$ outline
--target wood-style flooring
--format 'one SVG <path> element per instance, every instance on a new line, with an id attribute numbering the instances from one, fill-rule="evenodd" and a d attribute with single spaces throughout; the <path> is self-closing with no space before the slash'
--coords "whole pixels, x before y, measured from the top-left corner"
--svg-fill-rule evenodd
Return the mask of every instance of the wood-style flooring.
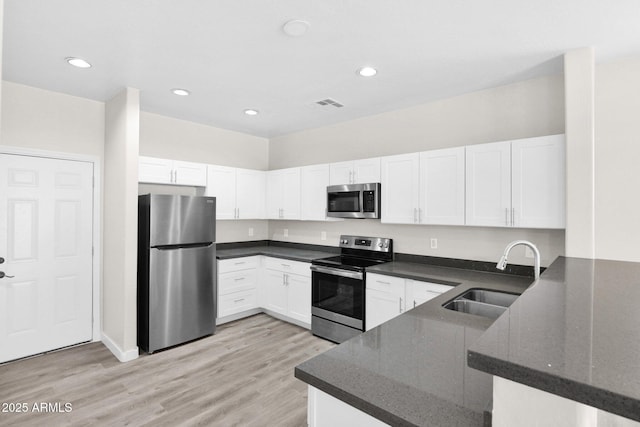
<path id="1" fill-rule="evenodd" d="M 101 343 L 93 343 L 7 364 L 0 367 L 0 425 L 23 426 L 117 426 L 121 425 L 150 426 L 198 425 L 207 426 L 306 426 L 307 385 L 294 378 L 294 366 L 334 346 L 334 344 L 313 336 L 308 330 L 259 314 L 246 319 L 219 326 L 216 335 L 152 355 L 144 355 L 133 361 L 121 364 Z M 15 409 L 7 406 L 26 403 L 27 413 L 1 412 Z M 47 412 L 33 412 L 34 404 L 39 408 L 41 403 L 50 404 Z M 65 412 L 67 403 L 71 405 L 71 412 Z"/>

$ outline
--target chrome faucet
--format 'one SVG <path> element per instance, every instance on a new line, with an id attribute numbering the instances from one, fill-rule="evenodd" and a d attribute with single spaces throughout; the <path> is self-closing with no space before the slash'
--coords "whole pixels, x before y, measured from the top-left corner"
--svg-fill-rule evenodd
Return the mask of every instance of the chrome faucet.
<path id="1" fill-rule="evenodd" d="M 508 244 L 504 251 L 502 256 L 496 266 L 497 269 L 502 270 L 506 269 L 507 263 L 507 259 L 508 255 L 512 248 L 518 245 L 524 245 L 530 247 L 534 254 L 534 277 L 537 281 L 540 275 L 540 253 L 536 246 L 532 243 L 528 241 L 524 240 L 517 240 Z"/>

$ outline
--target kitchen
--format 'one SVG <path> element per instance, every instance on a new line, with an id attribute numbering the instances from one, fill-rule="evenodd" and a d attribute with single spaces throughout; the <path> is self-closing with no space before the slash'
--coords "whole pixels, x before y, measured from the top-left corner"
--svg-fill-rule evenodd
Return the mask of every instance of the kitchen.
<path id="1" fill-rule="evenodd" d="M 496 262 L 508 242 L 522 238 L 535 242 L 542 253 L 542 265 L 546 267 L 559 255 L 632 261 L 638 261 L 633 242 L 640 233 L 637 222 L 638 203 L 625 190 L 637 182 L 633 159 L 637 157 L 637 147 L 632 143 L 640 132 L 636 123 L 639 64 L 634 52 L 609 62 L 580 61 L 579 50 L 564 57 L 565 72 L 536 77 L 475 91 L 461 87 L 457 93 L 435 100 L 397 108 L 389 104 L 389 111 L 315 128 L 267 138 L 137 109 L 134 89 L 117 105 L 40 89 L 25 83 L 4 81 L 2 91 L 2 145 L 35 150 L 59 151 L 99 157 L 104 164 L 103 245 L 97 249 L 104 255 L 102 331 L 112 338 L 125 355 L 135 350 L 135 293 L 135 266 L 132 271 L 127 247 L 136 247 L 122 225 L 111 223 L 133 208 L 130 197 L 138 195 L 137 155 L 121 157 L 106 145 L 104 136 L 118 138 L 104 114 L 122 108 L 132 114 L 131 124 L 139 127 L 139 155 L 258 170 L 269 170 L 346 161 L 555 134 L 567 133 L 567 230 L 531 229 L 459 226 L 395 225 L 376 220 L 314 221 L 250 219 L 219 221 L 217 240 L 221 242 L 268 240 L 334 246 L 342 234 L 393 237 L 395 252 L 439 257 Z M 589 134 L 590 147 L 572 144 L 572 135 Z M 511 258 L 515 264 L 532 264 L 523 252 Z M 591 94 L 595 105 L 589 114 L 581 97 Z M 122 270 L 111 266 L 128 266 L 122 277 L 112 279 L 109 275 Z M 596 72 L 592 87 L 581 80 L 591 72 Z M 117 183 L 113 176 L 129 176 L 124 184 Z M 430 240 L 437 239 L 437 248 L 431 249 Z M 135 215 L 127 214 L 128 221 L 135 221 Z M 337 95 L 323 94 L 315 100 Z M 555 56 L 556 66 L 564 59 Z M 585 124 L 584 114 L 592 120 Z M 588 167 L 595 158 L 596 167 Z M 188 187 L 179 191 L 196 191 Z M 291 39 L 296 43 L 305 39 Z"/>

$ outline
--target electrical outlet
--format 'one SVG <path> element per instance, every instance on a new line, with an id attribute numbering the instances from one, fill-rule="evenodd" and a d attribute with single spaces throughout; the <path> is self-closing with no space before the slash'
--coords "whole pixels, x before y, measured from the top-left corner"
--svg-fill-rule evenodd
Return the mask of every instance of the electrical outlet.
<path id="1" fill-rule="evenodd" d="M 431 238 L 430 241 L 430 248 L 433 249 L 437 249 L 438 245 L 437 238 Z"/>
<path id="2" fill-rule="evenodd" d="M 321 240 L 326 241 L 327 239 L 327 235 L 326 231 L 321 231 Z"/>
<path id="3" fill-rule="evenodd" d="M 529 247 L 525 246 L 525 257 L 528 258 L 534 258 L 534 254 L 532 250 Z"/>
<path id="4" fill-rule="evenodd" d="M 288 237 L 289 236 L 288 229 L 284 229 L 283 231 L 283 235 L 284 237 Z"/>
<path id="5" fill-rule="evenodd" d="M 254 236 L 254 228 L 250 227 L 249 229 L 248 227 L 248 236 Z"/>

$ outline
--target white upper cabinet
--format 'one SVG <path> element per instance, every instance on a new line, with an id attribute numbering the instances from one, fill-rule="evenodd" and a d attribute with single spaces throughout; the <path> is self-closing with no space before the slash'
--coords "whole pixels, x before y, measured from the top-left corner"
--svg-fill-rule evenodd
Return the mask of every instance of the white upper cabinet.
<path id="1" fill-rule="evenodd" d="M 236 202 L 238 219 L 262 219 L 266 217 L 266 172 L 257 170 L 243 169 L 236 169 Z"/>
<path id="2" fill-rule="evenodd" d="M 382 157 L 381 162 L 382 177 L 381 182 L 381 222 L 386 223 L 399 223 L 410 224 L 419 222 L 418 216 L 419 200 L 419 179 L 420 175 L 419 171 L 420 157 L 418 153 L 400 155 Z"/>
<path id="3" fill-rule="evenodd" d="M 466 146 L 466 224 L 481 226 L 510 226 L 511 210 L 511 160 L 510 151 L 511 143 L 507 141 L 494 143 Z"/>
<path id="4" fill-rule="evenodd" d="M 270 219 L 300 219 L 300 168 L 290 168 L 286 169 L 275 170 L 267 172 L 267 217 Z"/>
<path id="5" fill-rule="evenodd" d="M 330 164 L 330 185 L 352 184 L 363 183 L 373 183 L 380 182 L 381 178 L 381 158 L 371 158 L 367 159 L 335 163 Z"/>
<path id="6" fill-rule="evenodd" d="M 565 224 L 565 148 L 564 135 L 552 135 L 548 136 L 472 146 L 468 146 L 466 150 L 466 225 L 472 225 L 530 228 L 563 228 Z"/>
<path id="7" fill-rule="evenodd" d="M 236 172 L 235 168 L 221 166 L 209 165 L 207 173 L 208 175 L 207 180 L 208 184 L 205 190 L 205 196 L 216 197 L 216 219 L 236 219 Z"/>
<path id="8" fill-rule="evenodd" d="M 512 141 L 512 198 L 513 226 L 525 228 L 565 228 L 565 142 L 564 135 L 553 135 Z"/>
<path id="9" fill-rule="evenodd" d="M 456 147 L 456 148 L 437 150 L 420 153 L 420 200 L 419 217 L 420 223 L 430 224 L 465 225 L 465 147 Z"/>
<path id="10" fill-rule="evenodd" d="M 381 223 L 464 225 L 464 146 L 451 149 L 437 150 L 427 152 L 385 157 L 382 158 L 382 204 Z"/>
<path id="11" fill-rule="evenodd" d="M 265 191 L 266 185 L 265 172 L 261 171 L 235 168 L 213 165 L 208 165 L 208 183 L 204 195 L 216 197 L 216 219 L 260 219 L 265 217 Z"/>
<path id="12" fill-rule="evenodd" d="M 141 156 L 139 158 L 139 182 L 161 184 L 196 186 L 206 186 L 207 172 L 207 168 L 204 164 L 189 162 Z"/>
<path id="13" fill-rule="evenodd" d="M 326 220 L 326 215 L 327 193 L 326 189 L 329 184 L 329 164 L 322 164 L 318 165 L 314 165 L 301 168 L 301 220 L 315 220 L 322 221 Z"/>

